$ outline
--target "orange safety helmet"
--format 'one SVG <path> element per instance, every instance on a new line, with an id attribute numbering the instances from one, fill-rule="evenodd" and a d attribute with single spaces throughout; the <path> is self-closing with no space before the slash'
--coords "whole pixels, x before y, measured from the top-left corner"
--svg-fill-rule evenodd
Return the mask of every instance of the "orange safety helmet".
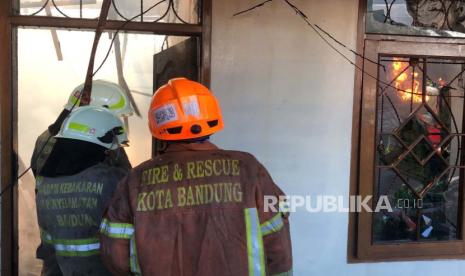
<path id="1" fill-rule="evenodd" d="M 158 89 L 153 96 L 148 116 L 150 129 L 153 136 L 161 140 L 186 140 L 204 137 L 222 130 L 224 126 L 222 118 L 220 106 L 216 98 L 209 89 L 197 82 L 192 81 L 185 78 L 176 78 L 170 80 L 167 84 Z"/>

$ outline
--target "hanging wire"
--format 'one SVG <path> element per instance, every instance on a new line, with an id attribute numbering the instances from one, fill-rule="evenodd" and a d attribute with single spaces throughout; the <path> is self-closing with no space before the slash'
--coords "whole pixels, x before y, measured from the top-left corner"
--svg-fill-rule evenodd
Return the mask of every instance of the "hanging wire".
<path id="1" fill-rule="evenodd" d="M 374 62 L 365 58 L 363 55 L 359 54 L 355 51 L 351 51 L 351 49 L 347 47 L 322 28 L 317 25 L 313 25 L 306 14 L 296 6 L 291 3 L 287 0 L 284 0 L 307 24 L 324 42 L 344 59 L 364 74 L 374 79 L 379 83 L 387 85 L 382 89 L 383 91 L 389 87 L 393 88 L 397 91 L 406 93 L 422 95 L 422 94 L 411 91 L 406 91 L 392 86 L 393 81 L 389 83 L 379 79 L 378 77 L 372 75 L 356 64 L 340 51 L 325 38 L 321 33 L 325 34 L 343 48 L 347 49 L 358 56 L 366 60 L 376 64 L 380 64 L 378 62 Z M 234 16 L 236 16 L 253 10 L 264 5 L 265 4 L 272 1 L 268 0 L 252 7 L 244 11 L 236 13 Z M 391 99 L 386 95 L 382 94 L 383 96 L 387 96 L 389 103 L 394 107 L 394 111 L 397 118 L 400 123 L 400 118 L 398 113 Z M 449 88 L 451 84 L 465 72 L 465 69 L 464 69 L 445 86 Z M 450 112 L 452 111 L 449 104 L 445 98 L 442 92 L 440 96 L 444 99 L 446 105 Z M 455 130 L 458 132 L 458 129 L 455 117 L 452 113 L 452 118 Z M 447 97 L 454 97 L 465 98 L 462 96 L 456 96 L 450 95 Z M 391 6 L 387 9 L 390 11 L 395 0 L 391 4 Z M 452 178 L 455 173 L 455 169 L 451 176 Z M 458 161 L 458 158 L 456 158 L 456 165 Z M 408 69 L 408 66 L 404 71 Z"/>
<path id="2" fill-rule="evenodd" d="M 268 3 L 274 1 L 272 0 L 267 0 L 263 2 L 249 8 L 245 10 L 238 12 L 234 14 L 233 13 L 233 17 L 249 12 L 263 6 Z"/>
<path id="3" fill-rule="evenodd" d="M 344 59 L 352 65 L 358 70 L 370 77 L 376 80 L 380 83 L 392 88 L 396 89 L 402 92 L 412 94 L 419 94 L 412 91 L 408 91 L 400 89 L 398 89 L 390 84 L 367 72 L 363 68 L 356 64 L 347 56 L 330 43 L 328 39 L 323 35 L 315 25 L 311 23 L 308 16 L 301 10 L 296 6 L 288 1 L 289 0 L 284 0 L 289 7 L 296 12 L 296 14 L 300 16 L 313 31 L 332 49 Z M 358 54 L 359 56 L 363 57 L 363 59 L 368 61 L 373 62 L 362 55 Z"/>
<path id="4" fill-rule="evenodd" d="M 168 0 L 162 0 L 151 7 L 142 13 L 136 16 L 125 22 L 121 26 L 115 33 L 114 35 L 109 49 L 104 60 L 102 62 L 98 69 L 92 74 L 95 75 L 103 65 L 107 59 L 108 57 L 117 34 L 123 29 L 126 24 L 138 17 L 148 12 L 160 4 Z M 38 152 L 37 156 L 41 155 L 45 147 L 48 143 L 52 137 L 50 135 L 44 144 L 40 149 Z M 24 176 L 32 168 L 32 164 L 17 177 L 17 181 L 18 180 Z M 13 187 L 14 186 L 16 181 L 11 184 L 5 187 L 0 193 L 0 197 L 9 189 Z M 70 113 L 72 112 L 76 105 L 79 100 L 74 103 L 69 112 Z M 83 90 L 79 93 L 78 99 L 80 99 L 81 98 L 83 94 Z M 33 160 L 33 162 L 32 163 L 34 163 L 38 160 Z M 53 3 L 54 0 L 52 0 Z"/>
<path id="5" fill-rule="evenodd" d="M 326 44 L 334 51 L 363 74 L 375 80 L 379 83 L 391 88 L 395 89 L 396 91 L 414 95 L 421 95 L 421 93 L 416 93 L 412 91 L 408 91 L 401 89 L 399 89 L 368 72 L 354 62 L 347 56 L 334 46 L 324 35 L 327 34 L 330 39 L 336 41 L 340 46 L 344 45 L 344 49 L 351 49 L 338 40 L 332 35 L 327 31 L 320 27 L 318 28 L 312 23 L 307 15 L 303 11 L 293 4 L 288 0 L 283 0 L 296 14 L 302 18 L 305 22 Z M 258 8 L 274 0 L 267 0 L 243 11 L 237 12 L 232 16 L 235 16 L 249 12 Z M 351 50 L 352 53 L 356 52 L 355 53 L 364 60 L 376 64 L 380 64 L 377 62 L 375 62 L 367 58 L 363 55 L 354 50 Z M 452 83 L 460 74 L 465 72 L 465 69 L 451 82 Z M 459 97 L 464 98 L 464 96 L 449 96 L 452 97 Z"/>
<path id="6" fill-rule="evenodd" d="M 398 76 L 394 78 L 394 80 L 388 83 L 370 74 L 350 60 L 350 59 L 331 44 L 320 32 L 325 34 L 338 44 L 346 49 L 350 49 L 336 39 L 330 34 L 322 28 L 316 25 L 313 25 L 306 14 L 297 7 L 291 3 L 287 0 L 284 1 L 303 19 L 324 42 L 342 57 L 352 65 L 363 73 L 371 77 L 381 83 L 387 86 L 381 90 L 383 90 L 382 96 L 386 96 L 387 99 L 391 106 L 394 107 L 394 111 L 398 121 L 402 122 L 393 102 L 392 101 L 389 96 L 385 95 L 385 91 L 387 87 L 391 87 L 398 91 L 402 91 L 405 93 L 423 95 L 419 93 L 414 93 L 412 88 L 412 91 L 408 91 L 394 87 L 392 84 Z M 351 52 L 364 59 L 376 64 L 380 64 L 367 59 L 363 56 L 354 51 Z M 267 1 L 251 8 L 246 11 L 250 11 L 258 7 L 263 6 L 263 4 L 270 1 Z M 411 66 L 407 66 L 401 74 L 407 70 Z M 241 14 L 245 12 L 236 13 Z M 384 69 L 385 71 L 385 66 L 382 66 Z M 453 126 L 456 126 L 455 122 Z M 450 84 L 453 82 L 451 80 Z M 455 121 L 455 118 L 452 119 Z"/>
<path id="7" fill-rule="evenodd" d="M 31 162 L 30 166 L 26 169 L 17 177 L 16 181 L 13 182 L 0 191 L 0 199 L 6 191 L 13 187 L 14 187 L 15 183 L 25 175 L 28 171 L 32 169 L 32 164 L 36 163 L 40 155 L 42 154 L 45 147 L 49 142 L 53 136 L 54 135 L 49 135 L 49 136 L 38 152 L 38 153 L 35 160 L 31 160 Z M 79 102 L 83 95 L 83 90 L 81 90 L 77 99 L 71 107 L 67 116 L 69 116 Z"/>
<path id="8" fill-rule="evenodd" d="M 114 34 L 108 50 L 103 60 L 99 66 L 94 72 L 92 75 L 94 77 L 103 66 L 107 60 L 111 52 L 112 46 L 113 48 L 114 42 L 116 37 L 119 33 L 128 23 L 132 21 L 138 17 L 143 15 L 147 13 L 151 10 L 153 9 L 164 2 L 168 1 L 166 0 L 161 0 L 140 14 L 137 15 L 126 21 L 118 28 Z M 114 2 L 114 0 L 111 1 Z"/>
<path id="9" fill-rule="evenodd" d="M 1 190 L 0 194 L 0 198 L 2 197 L 5 192 L 14 186 L 16 182 L 23 177 L 26 173 L 32 169 L 32 163 L 28 168 L 23 171 L 17 178 L 17 179 L 18 180 L 13 182 Z M 40 149 L 38 153 L 37 158 L 41 155 L 46 145 L 48 144 L 52 137 L 52 135 L 50 135 Z M 38 160 L 37 159 L 33 161 L 35 162 L 34 163 Z"/>
<path id="10" fill-rule="evenodd" d="M 378 66 L 383 68 L 384 72 L 386 72 L 386 67 L 382 64 L 371 59 L 365 57 L 365 56 L 350 48 L 338 40 L 333 36 L 325 30 L 318 25 L 316 24 L 314 24 L 317 29 L 318 29 L 342 47 L 346 49 L 351 52 L 357 56 Z"/>
<path id="11" fill-rule="evenodd" d="M 102 62 L 92 75 L 94 77 L 103 66 L 107 60 L 114 44 L 115 39 L 119 33 L 127 24 L 135 19 L 140 16 L 142 16 L 161 4 L 168 0 L 161 0 L 146 10 L 139 14 L 129 19 L 126 19 L 124 23 L 118 28 L 114 34 L 108 50 Z M 165 13 L 162 17 L 156 20 L 156 22 L 160 20 L 166 16 L 172 7 L 175 15 L 182 23 L 189 24 L 181 18 L 177 13 L 175 9 L 173 0 L 169 0 L 169 2 L 167 11 Z M 45 147 L 53 136 L 51 134 L 46 141 L 42 146 L 38 152 L 37 156 L 41 155 Z M 0 197 L 8 190 L 14 186 L 16 181 L 1 190 Z M 28 171 L 32 169 L 32 164 L 17 177 L 17 181 L 24 176 Z M 52 3 L 59 13 L 68 18 L 71 18 L 60 10 L 56 4 L 54 0 L 52 0 Z M 44 4 L 39 10 L 31 15 L 35 15 L 42 11 L 46 7 L 50 0 L 47 0 Z M 113 6 L 119 15 L 124 18 L 118 11 L 115 4 L 114 0 L 112 0 Z M 70 114 L 75 107 L 78 101 L 76 101 L 69 112 Z M 82 97 L 84 91 L 81 91 L 78 100 Z M 37 161 L 35 159 L 33 163 Z"/>

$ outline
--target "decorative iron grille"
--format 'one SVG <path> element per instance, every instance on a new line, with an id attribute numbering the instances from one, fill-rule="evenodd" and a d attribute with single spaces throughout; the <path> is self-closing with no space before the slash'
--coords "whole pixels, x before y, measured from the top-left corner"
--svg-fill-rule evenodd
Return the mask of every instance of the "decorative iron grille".
<path id="1" fill-rule="evenodd" d="M 465 0 L 368 0 L 367 15 L 367 32 L 372 33 L 399 34 L 435 36 L 463 37 L 465 32 Z"/>
<path id="2" fill-rule="evenodd" d="M 377 124 L 377 148 L 375 192 L 377 196 L 387 195 L 396 212 L 374 214 L 373 237 L 374 242 L 382 242 L 452 240 L 459 239 L 460 209 L 459 191 L 463 181 L 464 164 L 463 160 L 464 128 L 464 87 L 462 78 L 465 63 L 461 61 L 423 57 L 382 57 L 380 62 L 385 68 L 380 67 L 379 75 L 381 80 L 378 93 Z"/>
<path id="3" fill-rule="evenodd" d="M 111 5 L 110 16 L 113 14 L 113 19 L 127 21 L 173 23 L 192 24 L 196 24 L 200 23 L 200 18 L 201 0 L 137 0 L 113 0 Z M 70 18 L 97 18 L 103 0 L 43 0 L 39 1 L 27 0 L 21 0 L 19 13 L 22 15 L 37 16 L 50 16 Z M 136 17 L 133 21 L 132 17 Z"/>

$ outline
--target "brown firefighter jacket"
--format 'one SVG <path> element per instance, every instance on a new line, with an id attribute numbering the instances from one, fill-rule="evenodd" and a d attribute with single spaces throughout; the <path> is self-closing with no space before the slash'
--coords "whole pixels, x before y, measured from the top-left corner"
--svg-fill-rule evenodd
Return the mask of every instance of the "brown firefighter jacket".
<path id="1" fill-rule="evenodd" d="M 101 257 L 111 272 L 117 275 L 126 275 L 130 273 L 155 276 L 197 275 L 201 276 L 276 275 L 292 275 L 292 262 L 291 245 L 287 214 L 281 213 L 277 207 L 264 210 L 264 196 L 283 196 L 282 191 L 276 186 L 264 167 L 250 154 L 241 152 L 221 150 L 209 142 L 188 144 L 171 144 L 165 153 L 134 168 L 119 186 L 105 214 L 101 227 Z"/>

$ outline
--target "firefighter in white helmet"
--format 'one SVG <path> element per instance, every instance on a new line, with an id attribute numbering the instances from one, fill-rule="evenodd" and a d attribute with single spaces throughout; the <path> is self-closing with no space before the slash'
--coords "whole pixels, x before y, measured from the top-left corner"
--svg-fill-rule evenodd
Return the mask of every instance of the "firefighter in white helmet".
<path id="1" fill-rule="evenodd" d="M 97 235 L 104 207 L 112 196 L 120 180 L 127 174 L 128 170 L 105 162 L 108 152 L 115 150 L 126 144 L 128 140 L 124 125 L 120 118 L 106 108 L 90 106 L 86 106 L 73 109 L 71 113 L 65 120 L 59 132 L 55 137 L 55 144 L 37 179 L 36 186 L 37 193 L 36 200 L 38 222 L 41 232 L 42 249 L 40 258 L 44 260 L 42 275 L 110 275 L 100 261 L 99 252 L 99 241 Z"/>
<path id="2" fill-rule="evenodd" d="M 42 169 L 54 147 L 56 140 L 54 136 L 61 127 L 64 120 L 69 114 L 69 112 L 79 107 L 81 94 L 85 84 L 81 84 L 74 89 L 70 95 L 68 100 L 63 110 L 55 122 L 37 138 L 30 163 L 32 171 L 35 176 L 39 175 Z M 89 105 L 92 106 L 104 107 L 119 117 L 126 119 L 134 113 L 128 97 L 124 90 L 118 85 L 114 83 L 102 80 L 93 81 L 91 97 Z M 105 161 L 108 165 L 120 167 L 126 170 L 130 169 L 131 165 L 123 148 L 118 148 L 107 152 Z M 60 274 L 52 254 L 47 253 L 49 251 L 42 243 L 38 248 L 36 253 L 37 257 L 44 260 L 43 270 L 50 275 Z"/>
<path id="3" fill-rule="evenodd" d="M 65 106 L 63 111 L 58 118 L 57 121 L 53 124 L 37 138 L 31 160 L 31 167 L 34 175 L 40 174 L 40 171 L 45 163 L 55 143 L 55 139 L 52 137 L 60 128 L 62 122 L 69 112 L 75 108 L 79 107 L 81 93 L 84 87 L 83 83 L 73 90 L 69 97 L 69 99 Z M 114 83 L 102 80 L 93 81 L 90 104 L 90 106 L 97 106 L 106 108 L 122 118 L 126 118 L 134 114 L 126 92 L 118 85 Z M 130 168 L 131 166 L 126 154 L 122 148 L 108 154 L 106 162 L 123 167 Z"/>

